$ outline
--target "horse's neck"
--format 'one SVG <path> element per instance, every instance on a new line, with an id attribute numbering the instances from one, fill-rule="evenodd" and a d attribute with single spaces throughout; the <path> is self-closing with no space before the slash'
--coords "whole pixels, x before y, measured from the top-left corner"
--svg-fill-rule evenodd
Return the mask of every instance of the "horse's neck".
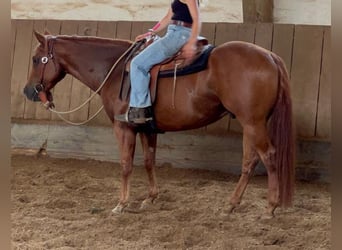
<path id="1" fill-rule="evenodd" d="M 99 43 L 80 39 L 75 39 L 75 41 L 66 39 L 62 52 L 64 59 L 62 63 L 66 72 L 73 76 L 93 90 L 97 90 L 105 78 L 107 74 L 113 65 L 130 45 L 128 44 L 115 44 L 104 43 L 99 40 Z"/>

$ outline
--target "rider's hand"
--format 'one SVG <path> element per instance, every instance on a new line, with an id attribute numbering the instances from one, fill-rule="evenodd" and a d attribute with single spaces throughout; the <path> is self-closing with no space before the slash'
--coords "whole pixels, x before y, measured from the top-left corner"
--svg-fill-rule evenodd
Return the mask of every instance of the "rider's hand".
<path id="1" fill-rule="evenodd" d="M 151 35 L 153 33 L 149 31 L 150 32 L 143 33 L 145 34 L 138 35 L 135 39 L 135 41 L 139 41 L 145 38 L 146 37 Z"/>
<path id="2" fill-rule="evenodd" d="M 190 42 L 188 42 L 183 46 L 182 51 L 182 55 L 185 59 L 190 60 L 195 56 L 197 47 L 196 48 L 196 43 L 194 42 L 188 41 Z"/>

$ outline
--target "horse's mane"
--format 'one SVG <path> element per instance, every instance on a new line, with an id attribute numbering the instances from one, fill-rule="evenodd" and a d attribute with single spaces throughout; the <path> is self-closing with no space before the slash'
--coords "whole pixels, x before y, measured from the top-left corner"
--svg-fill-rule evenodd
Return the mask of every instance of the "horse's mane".
<path id="1" fill-rule="evenodd" d="M 75 40 L 80 41 L 84 41 L 92 43 L 92 42 L 97 43 L 107 44 L 114 45 L 112 44 L 123 45 L 131 45 L 133 42 L 129 40 L 123 39 L 115 39 L 92 36 L 88 36 L 70 35 L 59 35 L 55 38 L 66 40 L 75 41 Z"/>

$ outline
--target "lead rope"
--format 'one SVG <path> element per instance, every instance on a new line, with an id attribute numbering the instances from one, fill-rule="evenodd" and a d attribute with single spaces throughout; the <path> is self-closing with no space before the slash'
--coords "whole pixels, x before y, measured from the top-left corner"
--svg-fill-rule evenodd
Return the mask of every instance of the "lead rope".
<path id="1" fill-rule="evenodd" d="M 59 118 L 60 118 L 67 123 L 71 125 L 73 125 L 78 126 L 83 125 L 95 118 L 102 110 L 104 108 L 103 104 L 98 111 L 89 118 L 86 120 L 82 122 L 76 123 L 77 122 L 73 122 L 69 120 L 68 120 L 65 118 L 59 113 L 55 112 Z"/>
<path id="2" fill-rule="evenodd" d="M 117 65 L 123 58 L 132 48 L 135 44 L 134 42 L 120 57 L 113 65 L 107 74 L 105 78 L 97 90 L 82 104 L 80 106 L 69 111 L 57 111 L 50 107 L 49 108 L 50 111 L 57 114 L 62 120 L 69 124 L 74 125 L 82 125 L 90 121 L 96 117 L 102 110 L 104 108 L 103 104 L 97 112 L 88 119 L 85 121 L 77 123 L 70 121 L 63 117 L 62 114 L 68 114 L 77 111 L 83 107 L 93 99 L 95 95 L 99 92 L 106 82 L 112 72 L 116 67 Z"/>

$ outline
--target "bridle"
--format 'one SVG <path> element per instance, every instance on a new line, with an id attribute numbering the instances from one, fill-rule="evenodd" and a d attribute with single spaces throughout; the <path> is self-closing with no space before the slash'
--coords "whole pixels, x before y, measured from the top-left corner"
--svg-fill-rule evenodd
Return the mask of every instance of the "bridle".
<path id="1" fill-rule="evenodd" d="M 43 65 L 42 72 L 41 70 L 40 80 L 38 84 L 33 87 L 35 92 L 38 94 L 43 91 L 44 91 L 46 87 L 44 83 L 44 76 L 45 70 L 47 65 L 50 60 L 49 59 L 54 63 L 55 70 L 57 70 L 56 63 L 54 59 L 53 51 L 54 47 L 55 39 L 56 41 L 56 36 L 52 36 L 50 35 L 46 37 L 45 47 L 44 51 L 47 51 L 47 55 L 42 57 L 41 57 L 40 61 Z"/>

